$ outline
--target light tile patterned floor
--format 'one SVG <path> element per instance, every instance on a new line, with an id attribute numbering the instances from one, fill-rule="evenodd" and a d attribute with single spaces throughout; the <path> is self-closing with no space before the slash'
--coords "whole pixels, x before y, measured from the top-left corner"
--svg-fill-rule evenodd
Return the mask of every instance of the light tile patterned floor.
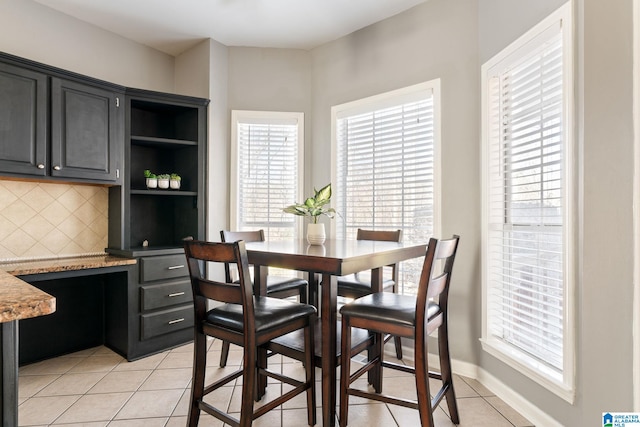
<path id="1" fill-rule="evenodd" d="M 192 345 L 180 347 L 130 363 L 104 346 L 95 348 L 21 367 L 19 374 L 19 426 L 132 427 L 170 427 L 186 425 L 192 358 Z M 456 377 L 455 382 L 462 427 L 528 427 L 533 425 L 477 382 L 469 378 Z M 420 424 L 416 411 L 401 407 L 352 398 L 349 414 L 350 427 L 364 427 L 416 426 Z M 254 426 L 285 427 L 298 427 L 306 425 L 305 396 L 299 396 L 279 409 L 274 410 L 254 422 Z M 212 342 L 209 352 L 208 366 L 212 377 L 232 370 L 241 363 L 242 352 L 232 347 L 227 369 L 218 368 L 220 342 Z M 409 386 L 405 373 L 385 372 L 384 393 L 403 395 L 409 397 L 416 392 Z M 228 408 L 229 412 L 239 412 L 240 388 L 236 383 L 217 391 L 211 402 Z M 277 357 L 270 359 L 270 367 L 279 362 L 284 373 L 304 374 L 300 363 Z M 443 403 L 434 416 L 437 427 L 453 426 Z M 222 426 L 220 422 L 203 413 L 200 423 L 201 427 Z M 281 386 L 271 383 L 267 389 L 267 395 L 281 392 Z M 319 382 L 318 384 L 318 405 L 321 404 Z"/>

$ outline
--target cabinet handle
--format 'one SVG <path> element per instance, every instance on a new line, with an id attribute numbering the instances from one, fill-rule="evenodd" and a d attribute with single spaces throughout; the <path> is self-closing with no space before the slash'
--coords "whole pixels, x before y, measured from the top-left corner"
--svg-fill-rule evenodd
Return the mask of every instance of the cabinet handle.
<path id="1" fill-rule="evenodd" d="M 178 292 L 174 293 L 168 294 L 168 297 L 174 297 L 181 296 L 185 294 L 185 292 Z"/>
<path id="2" fill-rule="evenodd" d="M 172 320 L 168 322 L 169 325 L 176 324 L 184 321 L 186 319 L 182 318 L 177 319 L 173 320 Z"/>
<path id="3" fill-rule="evenodd" d="M 38 169 L 44 169 L 45 167 L 45 165 L 41 163 L 40 162 L 37 166 Z"/>
<path id="4" fill-rule="evenodd" d="M 170 266 L 166 269 L 170 270 L 174 270 L 177 269 L 184 268 L 184 265 L 177 265 L 173 266 Z"/>
<path id="5" fill-rule="evenodd" d="M 61 167 L 57 165 L 52 168 L 57 171 L 61 170 Z"/>

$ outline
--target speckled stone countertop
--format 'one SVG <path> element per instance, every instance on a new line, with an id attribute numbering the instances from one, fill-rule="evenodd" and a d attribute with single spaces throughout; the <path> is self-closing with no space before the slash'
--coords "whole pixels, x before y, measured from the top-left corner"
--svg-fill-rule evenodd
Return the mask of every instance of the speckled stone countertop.
<path id="1" fill-rule="evenodd" d="M 56 302 L 54 297 L 14 276 L 98 268 L 136 264 L 135 259 L 110 256 L 106 255 L 71 258 L 64 258 L 44 260 L 4 263 L 0 263 L 0 322 L 4 322 L 45 315 L 55 312 Z"/>
<path id="2" fill-rule="evenodd" d="M 136 259 L 120 257 L 104 255 L 65 258 L 61 258 L 42 260 L 5 263 L 0 263 L 0 269 L 16 276 L 78 270 L 116 266 L 131 265 L 136 264 Z"/>
<path id="3" fill-rule="evenodd" d="M 56 307 L 56 301 L 54 297 L 27 283 L 0 269 L 0 322 L 4 322 L 46 315 L 54 312 Z"/>

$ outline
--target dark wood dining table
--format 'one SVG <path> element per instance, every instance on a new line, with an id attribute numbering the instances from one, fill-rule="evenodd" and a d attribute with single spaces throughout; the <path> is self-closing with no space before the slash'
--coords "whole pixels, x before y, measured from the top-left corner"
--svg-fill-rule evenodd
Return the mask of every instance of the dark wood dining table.
<path id="1" fill-rule="evenodd" d="M 336 426 L 336 409 L 337 351 L 339 350 L 337 320 L 337 277 L 371 269 L 372 291 L 377 292 L 382 290 L 383 266 L 426 255 L 426 243 L 368 241 L 364 240 L 328 240 L 322 245 L 309 245 L 304 239 L 296 240 L 252 242 L 246 244 L 249 263 L 254 265 L 255 271 L 254 285 L 256 289 L 256 294 L 266 295 L 266 278 L 268 267 L 276 267 L 307 272 L 310 288 L 310 301 L 320 308 L 321 333 L 319 351 L 322 376 L 322 426 Z M 319 299 L 315 289 L 319 290 Z"/>

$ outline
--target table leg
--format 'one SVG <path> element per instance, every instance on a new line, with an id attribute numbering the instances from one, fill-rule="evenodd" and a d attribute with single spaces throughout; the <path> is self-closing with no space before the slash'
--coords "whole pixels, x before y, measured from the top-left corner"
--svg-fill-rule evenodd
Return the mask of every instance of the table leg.
<path id="1" fill-rule="evenodd" d="M 1 323 L 0 336 L 2 347 L 2 352 L 0 356 L 1 365 L 0 374 L 1 391 L 0 400 L 0 419 L 2 427 L 18 426 L 18 320 Z"/>
<path id="2" fill-rule="evenodd" d="M 380 363 L 379 365 L 368 372 L 368 381 L 374 388 L 377 393 L 380 393 L 382 389 L 382 367 Z M 376 268 L 371 270 L 371 281 L 372 293 L 383 292 L 383 268 Z M 368 358 L 370 360 L 381 355 L 384 350 L 384 336 L 381 336 L 381 339 L 376 341 L 374 346 L 368 350 Z"/>
<path id="3" fill-rule="evenodd" d="M 307 280 L 309 285 L 308 292 L 308 303 L 319 309 L 318 300 L 318 277 L 317 273 L 313 272 L 307 272 Z"/>
<path id="4" fill-rule="evenodd" d="M 268 270 L 268 266 L 262 266 L 256 265 L 254 268 L 254 291 L 255 295 L 261 295 L 265 296 L 267 294 L 266 287 Z M 258 374 L 256 384 L 256 401 L 260 400 L 266 392 L 267 382 L 268 379 L 266 375 L 262 374 Z M 268 367 L 268 365 L 266 348 L 258 348 L 257 353 L 257 362 L 258 366 Z"/>
<path id="5" fill-rule="evenodd" d="M 337 350 L 336 346 L 337 334 L 337 278 L 328 274 L 322 274 L 321 297 L 322 362 L 322 412 L 323 426 L 328 427 L 334 427 L 336 423 L 335 411 L 336 405 L 336 382 L 337 378 L 336 371 L 336 358 Z"/>

